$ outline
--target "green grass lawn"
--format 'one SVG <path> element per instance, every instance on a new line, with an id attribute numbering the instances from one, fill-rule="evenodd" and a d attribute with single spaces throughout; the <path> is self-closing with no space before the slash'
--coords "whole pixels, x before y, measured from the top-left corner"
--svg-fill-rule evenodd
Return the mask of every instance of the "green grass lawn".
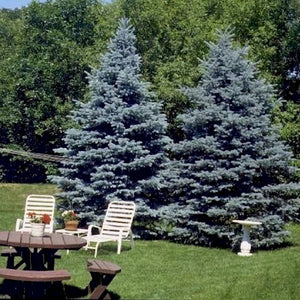
<path id="1" fill-rule="evenodd" d="M 222 249 L 214 249 L 192 246 L 181 245 L 164 241 L 149 241 L 135 240 L 135 250 L 130 250 L 130 244 L 125 242 L 120 256 L 116 254 L 116 243 L 106 243 L 98 252 L 98 259 L 110 261 L 119 265 L 122 269 L 108 288 L 117 298 L 126 299 L 242 299 L 282 299 L 299 299 L 300 291 L 300 225 L 291 225 L 287 227 L 291 232 L 291 246 L 273 251 L 259 251 L 251 257 L 240 257 L 230 250 Z M 56 190 L 54 185 L 36 185 L 0 184 L 0 230 L 14 230 L 16 217 L 22 217 L 26 195 L 35 193 L 54 194 Z M 70 271 L 72 279 L 65 282 L 67 287 L 83 289 L 89 282 L 90 276 L 86 268 L 86 260 L 93 257 L 93 252 L 80 251 L 70 251 L 69 255 L 62 251 L 62 259 L 56 261 L 56 268 L 66 269 Z M 0 267 L 4 267 L 6 263 L 6 258 L 0 257 Z"/>

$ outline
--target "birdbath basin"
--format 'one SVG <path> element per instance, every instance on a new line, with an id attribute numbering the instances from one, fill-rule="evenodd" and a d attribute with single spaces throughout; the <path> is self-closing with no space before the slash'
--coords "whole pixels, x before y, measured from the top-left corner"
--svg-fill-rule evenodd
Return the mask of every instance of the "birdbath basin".
<path id="1" fill-rule="evenodd" d="M 250 252 L 251 248 L 250 237 L 250 230 L 251 226 L 257 225 L 261 225 L 263 223 L 259 222 L 244 220 L 234 220 L 231 222 L 239 224 L 243 226 L 243 236 L 242 241 L 240 247 L 241 252 L 238 252 L 238 255 L 243 256 L 250 256 L 253 254 L 251 253 Z"/>

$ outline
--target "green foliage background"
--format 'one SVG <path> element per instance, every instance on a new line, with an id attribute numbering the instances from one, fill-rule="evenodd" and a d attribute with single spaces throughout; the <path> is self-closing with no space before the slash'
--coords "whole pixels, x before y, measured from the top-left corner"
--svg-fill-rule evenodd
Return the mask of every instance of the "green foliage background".
<path id="1" fill-rule="evenodd" d="M 299 128 L 300 92 L 300 48 L 300 6 L 297 0 L 204 0 L 116 0 L 109 3 L 93 0 L 49 0 L 44 3 L 33 1 L 27 8 L 12 10 L 0 9 L 0 147 L 18 149 L 41 153 L 52 153 L 53 149 L 62 146 L 62 138 L 66 129 L 70 127 L 69 111 L 74 107 L 73 99 L 84 100 L 87 96 L 87 81 L 85 72 L 98 65 L 99 56 L 104 52 L 121 16 L 129 17 L 136 31 L 138 51 L 142 58 L 142 71 L 145 80 L 151 82 L 151 89 L 157 94 L 157 101 L 161 101 L 169 122 L 169 135 L 176 140 L 180 140 L 182 135 L 175 122 L 175 117 L 191 104 L 177 89 L 182 86 L 194 86 L 202 76 L 197 67 L 198 61 L 207 55 L 208 48 L 205 42 L 215 40 L 216 29 L 223 29 L 230 26 L 234 29 L 235 42 L 242 45 L 246 44 L 250 45 L 250 56 L 254 61 L 258 61 L 258 66 L 264 77 L 274 84 L 284 103 L 274 111 L 274 122 L 282 126 L 282 136 L 290 145 L 296 158 L 300 159 L 300 132 Z M 0 175 L 4 182 L 41 182 L 46 180 L 46 174 L 55 172 L 55 166 L 28 159 L 0 154 Z"/>

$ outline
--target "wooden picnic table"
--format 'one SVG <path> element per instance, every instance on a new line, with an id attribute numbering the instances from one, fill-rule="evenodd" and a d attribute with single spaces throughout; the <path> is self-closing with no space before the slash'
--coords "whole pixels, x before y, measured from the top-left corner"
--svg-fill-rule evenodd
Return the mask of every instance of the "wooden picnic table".
<path id="1" fill-rule="evenodd" d="M 59 249 L 64 249 L 78 250 L 87 244 L 86 240 L 77 236 L 52 233 L 46 233 L 41 237 L 32 237 L 29 232 L 11 231 L 0 231 L 0 246 L 10 246 L 16 249 L 17 255 L 21 257 L 21 261 L 13 268 L 17 268 L 24 264 L 25 264 L 25 270 L 54 270 L 55 254 Z"/>
<path id="2" fill-rule="evenodd" d="M 42 237 L 32 237 L 29 232 L 4 231 L 0 231 L 0 246 L 10 246 L 16 249 L 17 255 L 21 256 L 21 261 L 13 268 L 0 268 L 0 277 L 9 279 L 2 289 L 7 292 L 7 295 L 13 298 L 20 298 L 41 299 L 46 297 L 46 299 L 53 298 L 65 299 L 66 297 L 61 281 L 70 279 L 70 273 L 66 270 L 54 270 L 55 254 L 57 250 L 62 249 L 78 250 L 87 244 L 86 240 L 74 235 L 70 235 L 51 233 L 47 233 Z M 107 287 L 116 275 L 121 271 L 120 267 L 110 262 L 95 260 L 88 260 L 87 267 L 91 275 L 91 280 L 81 296 L 86 296 L 90 293 L 90 299 L 111 299 Z M 16 269 L 24 264 L 24 269 Z"/>

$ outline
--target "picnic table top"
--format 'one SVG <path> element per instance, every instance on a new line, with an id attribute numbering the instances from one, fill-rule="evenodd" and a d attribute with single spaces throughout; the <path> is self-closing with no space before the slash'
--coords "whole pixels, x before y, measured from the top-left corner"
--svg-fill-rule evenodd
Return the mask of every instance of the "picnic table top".
<path id="1" fill-rule="evenodd" d="M 68 235 L 52 233 L 46 233 L 41 237 L 35 237 L 31 236 L 29 232 L 11 231 L 0 231 L 0 245 L 5 246 L 19 247 L 28 248 L 36 248 L 59 249 L 72 249 L 77 250 L 81 248 L 87 244 L 86 240 L 82 238 L 72 235 Z"/>

